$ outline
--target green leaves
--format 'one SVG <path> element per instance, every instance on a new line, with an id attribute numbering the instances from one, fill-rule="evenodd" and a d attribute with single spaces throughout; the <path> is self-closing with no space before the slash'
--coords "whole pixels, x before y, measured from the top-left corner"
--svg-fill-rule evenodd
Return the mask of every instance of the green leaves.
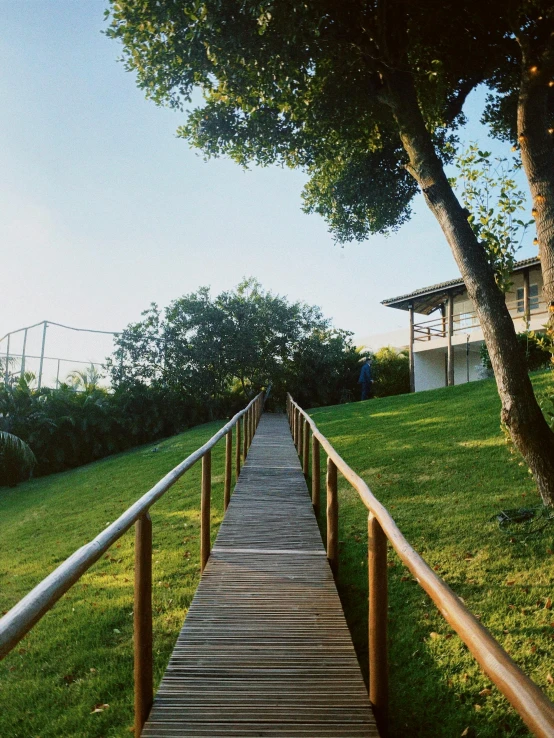
<path id="1" fill-rule="evenodd" d="M 462 202 L 469 212 L 468 220 L 475 234 L 485 248 L 489 262 L 494 269 L 497 283 L 502 291 L 507 292 L 512 284 L 510 280 L 514 265 L 516 253 L 521 246 L 527 229 L 534 221 L 524 221 L 515 215 L 525 209 L 525 193 L 518 189 L 513 175 L 518 166 L 504 158 L 491 159 L 491 152 L 480 150 L 476 144 L 472 144 L 454 160 L 460 175 L 455 180 L 460 191 Z"/>
<path id="2" fill-rule="evenodd" d="M 297 388 L 306 403 L 339 401 L 340 392 L 356 372 L 358 358 L 348 332 L 335 330 L 317 307 L 297 302 L 291 303 L 283 297 L 265 291 L 255 279 L 246 279 L 235 289 L 212 298 L 207 287 L 173 301 L 162 315 L 156 308 L 146 312 L 144 322 L 129 326 L 118 336 L 116 352 L 108 364 L 114 385 L 121 388 L 139 383 L 190 398 L 213 411 L 214 415 L 240 398 L 250 397 L 271 383 L 273 387 L 272 396 L 284 403 L 285 385 L 290 390 Z"/>
<path id="3" fill-rule="evenodd" d="M 29 478 L 36 463 L 36 459 L 34 454 L 28 444 L 18 437 L 5 431 L 0 431 L 0 486 L 5 485 L 14 486 L 20 481 Z"/>

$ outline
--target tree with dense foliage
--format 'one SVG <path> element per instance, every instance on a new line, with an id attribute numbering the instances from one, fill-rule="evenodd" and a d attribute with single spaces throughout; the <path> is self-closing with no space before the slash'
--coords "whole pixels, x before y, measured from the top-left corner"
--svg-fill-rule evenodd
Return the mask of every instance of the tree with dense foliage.
<path id="1" fill-rule="evenodd" d="M 126 328 L 116 339 L 116 350 L 107 365 L 115 388 L 138 383 L 169 389 L 209 408 L 211 417 L 221 416 L 230 403 L 242 403 L 270 385 L 273 401 L 284 405 L 285 391 L 291 391 L 299 401 L 308 406 L 337 403 L 343 392 L 355 382 L 359 356 L 350 339 L 350 333 L 335 329 L 318 308 L 296 302 L 291 304 L 283 297 L 264 291 L 257 281 L 248 278 L 233 291 L 224 292 L 213 299 L 207 287 L 173 301 L 163 314 L 154 304 L 143 315 L 143 320 Z"/>
<path id="2" fill-rule="evenodd" d="M 487 83 L 491 89 L 483 119 L 489 125 L 493 135 L 512 144 L 520 153 L 533 201 L 533 217 L 535 221 L 543 281 L 543 295 L 550 310 L 549 330 L 554 332 L 554 6 L 550 0 L 511 0 L 507 2 L 496 0 L 489 6 L 493 12 L 479 28 L 479 38 L 489 58 Z M 496 36 L 501 35 L 501 42 L 493 45 L 488 43 L 493 23 Z"/>
<path id="3" fill-rule="evenodd" d="M 408 2 L 401 0 L 326 2 L 221 2 L 214 0 L 111 0 L 109 36 L 122 41 L 127 68 L 137 73 L 139 86 L 156 102 L 181 109 L 196 88 L 200 88 L 205 102 L 192 111 L 179 133 L 210 156 L 226 154 L 242 165 L 279 163 L 304 169 L 310 177 L 304 193 L 306 211 L 322 213 L 339 240 L 360 239 L 397 228 L 410 217 L 410 203 L 419 188 L 446 236 L 483 328 L 502 403 L 502 419 L 533 472 L 544 502 L 554 503 L 554 435 L 549 429 L 532 390 L 512 322 L 487 252 L 468 222 L 466 210 L 456 198 L 443 167 L 451 158 L 456 128 L 463 122 L 462 107 L 470 91 L 494 72 L 497 55 L 491 60 L 490 50 L 504 43 L 503 29 L 495 29 L 496 9 L 490 4 L 470 0 L 465 3 Z M 483 27 L 488 35 L 483 44 Z"/>

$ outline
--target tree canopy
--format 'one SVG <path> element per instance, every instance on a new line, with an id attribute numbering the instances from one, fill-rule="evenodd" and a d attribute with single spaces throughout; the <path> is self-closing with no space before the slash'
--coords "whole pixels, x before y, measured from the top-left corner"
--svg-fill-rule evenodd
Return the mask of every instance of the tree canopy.
<path id="1" fill-rule="evenodd" d="M 212 297 L 207 287 L 173 301 L 163 313 L 155 304 L 143 313 L 143 320 L 126 328 L 116 339 L 116 350 L 107 364 L 115 387 L 139 383 L 172 389 L 210 407 L 216 416 L 228 404 L 229 396 L 236 395 L 242 402 L 272 384 L 272 395 L 283 405 L 285 387 L 307 405 L 328 404 L 340 401 L 342 392 L 356 384 L 359 356 L 351 341 L 349 332 L 334 328 L 317 307 L 287 300 L 264 290 L 256 280 L 246 279 L 234 290 Z"/>
<path id="2" fill-rule="evenodd" d="M 196 2 L 179 3 L 127 0 L 113 0 L 108 35 L 122 40 L 127 68 L 137 72 L 139 85 L 156 103 L 182 109 L 197 88 L 202 88 L 203 102 L 191 110 L 178 133 L 210 156 L 227 155 L 242 165 L 279 163 L 302 168 L 311 176 L 303 194 L 305 210 L 325 216 L 337 240 L 363 239 L 370 233 L 385 233 L 398 227 L 410 217 L 410 203 L 419 188 L 407 168 L 408 162 L 387 97 L 384 76 L 406 51 L 416 71 L 419 99 L 433 139 L 445 161 L 452 154 L 447 144 L 462 119 L 461 111 L 465 96 L 483 76 L 483 48 L 475 42 L 474 26 L 479 23 L 467 5 L 461 3 L 466 33 L 458 33 L 459 24 L 441 4 L 390 2 L 298 3 L 290 0 L 278 3 Z M 458 56 L 443 43 L 445 35 L 458 44 Z"/>
<path id="3" fill-rule="evenodd" d="M 137 74 L 139 85 L 154 102 L 182 109 L 198 88 L 204 101 L 189 112 L 179 133 L 209 156 L 227 155 L 245 167 L 251 162 L 303 168 L 310 177 L 304 193 L 304 207 L 325 216 L 337 240 L 362 239 L 371 233 L 387 233 L 410 218 L 410 204 L 419 187 L 447 239 L 483 328 L 502 403 L 501 417 L 533 472 L 544 501 L 554 505 L 554 439 L 533 393 L 511 318 L 483 243 L 477 237 L 443 170 L 455 151 L 457 128 L 464 122 L 463 105 L 472 88 L 499 78 L 505 70 L 514 34 L 522 50 L 523 71 L 518 104 L 518 139 L 540 143 L 534 147 L 522 146 L 522 159 L 533 195 L 539 239 L 550 244 L 541 250 L 545 290 L 554 316 L 554 175 L 544 176 L 540 152 L 547 151 L 554 172 L 554 149 L 547 137 L 544 96 L 546 72 L 530 60 L 528 39 L 543 33 L 541 8 L 546 8 L 549 25 L 553 14 L 546 1 L 509 0 L 506 6 L 497 0 L 438 3 L 434 0 L 375 0 L 251 2 L 247 0 L 111 0 L 109 36 L 122 41 L 125 66 Z M 546 71 L 554 58 L 551 42 L 540 54 Z M 509 23 L 511 11 L 521 24 L 519 37 Z M 541 89 L 534 105 L 522 106 L 522 99 L 534 100 L 533 90 Z M 541 131 L 531 136 L 534 123 Z"/>

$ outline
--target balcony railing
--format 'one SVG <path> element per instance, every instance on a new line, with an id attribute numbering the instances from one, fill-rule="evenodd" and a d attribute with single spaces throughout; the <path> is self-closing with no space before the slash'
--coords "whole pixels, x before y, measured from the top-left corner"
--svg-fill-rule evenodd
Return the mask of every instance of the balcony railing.
<path id="1" fill-rule="evenodd" d="M 446 338 L 448 334 L 448 316 L 439 317 L 415 323 L 413 327 L 414 335 L 414 341 L 430 341 L 439 338 Z M 472 332 L 480 327 L 480 325 L 476 310 L 453 315 L 453 335 Z M 517 326 L 518 330 L 524 330 L 526 317 L 521 308 L 521 301 L 515 300 L 507 304 L 508 309 L 514 321 L 521 321 L 520 325 Z M 540 316 L 545 316 L 545 323 L 548 312 L 545 303 L 539 302 L 537 306 L 531 309 L 527 316 L 530 320 Z"/>

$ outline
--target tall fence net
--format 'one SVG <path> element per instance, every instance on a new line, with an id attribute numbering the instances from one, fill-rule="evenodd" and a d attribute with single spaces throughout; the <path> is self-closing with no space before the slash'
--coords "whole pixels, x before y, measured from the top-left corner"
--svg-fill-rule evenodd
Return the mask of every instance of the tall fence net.
<path id="1" fill-rule="evenodd" d="M 100 376 L 99 384 L 109 387 L 109 380 L 103 368 L 107 356 L 112 353 L 114 339 L 118 334 L 117 332 L 75 327 L 45 320 L 38 323 L 11 331 L 0 338 L 0 368 L 2 381 L 7 384 L 15 381 L 25 373 L 30 372 L 35 376 L 36 387 L 59 387 L 61 383 L 73 384 L 76 373 L 89 371 L 92 366 Z"/>

